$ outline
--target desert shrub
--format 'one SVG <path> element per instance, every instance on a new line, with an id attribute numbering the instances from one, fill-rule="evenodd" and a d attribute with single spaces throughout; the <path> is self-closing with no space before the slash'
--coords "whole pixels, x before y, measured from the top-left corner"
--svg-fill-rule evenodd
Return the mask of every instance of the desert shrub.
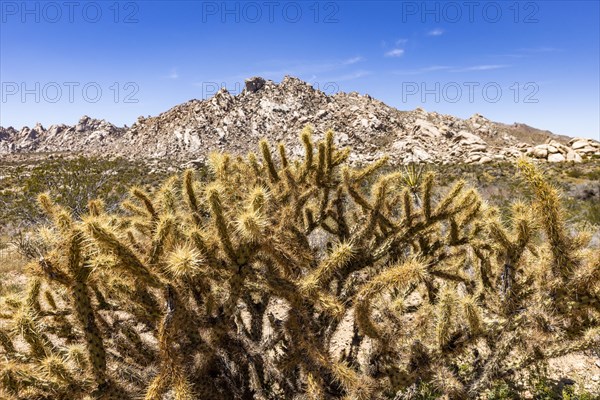
<path id="1" fill-rule="evenodd" d="M 568 386 L 562 390 L 562 400 L 594 400 L 598 399 L 598 395 L 595 395 L 587 391 L 583 390 L 579 390 L 579 391 L 572 386 Z"/>
<path id="2" fill-rule="evenodd" d="M 316 144 L 308 127 L 300 136 L 306 152 L 303 159 L 290 159 L 281 144 L 276 157 L 266 141 L 260 142 L 260 158 L 252 153 L 245 159 L 224 154 L 212 154 L 210 181 L 200 183 L 191 170 L 168 180 L 153 195 L 134 187 L 128 200 L 121 204 L 127 215 L 107 211 L 101 200 L 91 200 L 81 221 L 45 194 L 38 200 L 53 223 L 40 232 L 49 249 L 40 260 L 30 264 L 27 294 L 20 298 L 2 299 L 7 326 L 0 328 L 0 340 L 6 361 L 0 368 L 3 396 L 21 399 L 53 398 L 144 399 L 342 399 L 477 398 L 504 381 L 519 390 L 517 374 L 552 358 L 600 345 L 600 252 L 588 246 L 589 234 L 569 234 L 557 192 L 532 165 L 522 161 L 518 167 L 535 196 L 530 202 L 515 202 L 506 221 L 462 180 L 444 192 L 435 188 L 433 173 L 423 173 L 415 183 L 401 171 L 380 175 L 385 159 L 358 170 L 345 165 L 350 151 L 336 149 L 331 131 Z M 15 348 L 17 339 L 27 346 Z"/>
<path id="3" fill-rule="evenodd" d="M 518 399 L 518 393 L 505 382 L 499 381 L 500 382 L 495 382 L 486 394 L 485 398 L 488 400 L 507 400 Z"/>
<path id="4" fill-rule="evenodd" d="M 573 178 L 580 178 L 586 174 L 579 168 L 577 167 L 572 167 L 571 169 L 567 170 L 566 175 Z"/>
<path id="5" fill-rule="evenodd" d="M 590 169 L 585 175 L 588 179 L 596 181 L 600 181 L 600 168 L 598 167 L 593 167 L 595 168 L 590 168 Z"/>
<path id="6" fill-rule="evenodd" d="M 585 216 L 586 220 L 593 224 L 597 226 L 600 226 L 600 203 L 594 202 L 589 202 L 587 206 L 587 210 L 585 210 Z"/>
<path id="7" fill-rule="evenodd" d="M 122 159 L 110 159 L 80 156 L 75 158 L 59 158 L 47 160 L 32 167 L 21 165 L 6 169 L 0 192 L 0 219 L 4 225 L 11 223 L 18 226 L 31 226 L 45 220 L 46 216 L 37 205 L 36 197 L 42 193 L 48 193 L 56 203 L 67 209 L 77 218 L 84 213 L 88 201 L 98 198 L 102 198 L 108 211 L 115 211 L 127 193 L 130 186 L 153 183 L 156 178 L 164 180 L 165 174 L 151 174 L 143 164 Z"/>

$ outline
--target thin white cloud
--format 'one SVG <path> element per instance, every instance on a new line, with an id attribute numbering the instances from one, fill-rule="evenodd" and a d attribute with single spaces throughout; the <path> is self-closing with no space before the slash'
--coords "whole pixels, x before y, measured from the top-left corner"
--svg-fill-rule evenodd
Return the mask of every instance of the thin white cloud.
<path id="1" fill-rule="evenodd" d="M 176 69 L 174 69 L 176 68 L 172 69 L 170 73 L 167 77 L 169 79 L 178 79 L 179 77 L 179 76 Z"/>
<path id="2" fill-rule="evenodd" d="M 511 65 L 497 65 L 478 65 L 466 67 L 460 67 L 441 65 L 436 65 L 424 67 L 416 69 L 408 70 L 398 70 L 392 71 L 393 74 L 398 75 L 414 75 L 423 74 L 431 72 L 447 71 L 448 72 L 457 72 L 480 71 L 486 71 L 507 68 Z"/>
<path id="3" fill-rule="evenodd" d="M 417 69 L 409 70 L 399 70 L 393 71 L 394 74 L 399 75 L 413 75 L 422 74 L 430 72 L 442 71 L 447 70 L 454 68 L 454 67 L 449 66 L 435 65 L 433 66 L 425 67 Z"/>
<path id="4" fill-rule="evenodd" d="M 427 32 L 428 36 L 441 36 L 444 32 L 444 30 L 439 28 L 437 28 Z"/>
<path id="5" fill-rule="evenodd" d="M 522 58 L 531 57 L 539 54 L 548 53 L 555 53 L 565 51 L 559 48 L 547 46 L 538 46 L 540 47 L 525 48 L 521 48 L 517 49 L 510 53 L 498 54 L 492 54 L 488 57 L 497 57 L 518 58 Z"/>
<path id="6" fill-rule="evenodd" d="M 350 65 L 355 64 L 364 60 L 364 58 L 360 56 L 356 56 L 343 61 L 342 64 L 345 65 Z"/>
<path id="7" fill-rule="evenodd" d="M 395 46 L 400 46 L 405 45 L 408 41 L 408 39 L 402 38 L 397 40 L 396 40 L 395 44 L 397 45 Z"/>
<path id="8" fill-rule="evenodd" d="M 353 72 L 336 77 L 331 78 L 326 80 L 329 82 L 336 82 L 347 81 L 357 79 L 366 76 L 371 75 L 371 71 L 362 70 L 358 70 Z"/>
<path id="9" fill-rule="evenodd" d="M 389 51 L 384 54 L 386 58 L 387 57 L 401 57 L 406 52 L 402 49 L 397 48 Z"/>
<path id="10" fill-rule="evenodd" d="M 496 64 L 492 65 L 478 65 L 462 68 L 452 70 L 451 72 L 458 72 L 477 71 L 484 71 L 500 69 L 509 67 L 509 65 L 503 65 Z"/>
<path id="11" fill-rule="evenodd" d="M 508 54 L 492 54 L 487 56 L 492 57 L 501 57 L 518 58 L 523 58 L 528 56 L 524 54 L 506 53 Z"/>
<path id="12" fill-rule="evenodd" d="M 528 48 L 524 48 L 518 49 L 519 52 L 528 53 L 540 53 L 557 52 L 561 52 L 562 50 L 563 49 L 547 46 L 539 46 L 541 47 Z"/>

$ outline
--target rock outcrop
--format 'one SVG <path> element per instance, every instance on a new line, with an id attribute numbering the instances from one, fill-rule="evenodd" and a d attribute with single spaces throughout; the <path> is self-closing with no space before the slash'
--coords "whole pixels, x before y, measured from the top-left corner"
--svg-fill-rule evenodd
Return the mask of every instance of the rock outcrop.
<path id="1" fill-rule="evenodd" d="M 83 115 L 75 126 L 68 126 L 63 124 L 51 125 L 47 130 L 39 123 L 32 128 L 24 127 L 18 131 L 11 127 L 5 129 L 0 127 L 0 154 L 38 152 L 43 153 L 68 152 L 102 154 L 109 154 L 116 153 L 118 141 L 126 130 L 126 128 L 119 128 L 108 122 L 91 118 Z"/>
<path id="2" fill-rule="evenodd" d="M 524 154 L 551 162 L 564 161 L 578 162 L 585 158 L 600 155 L 600 143 L 589 139 L 572 139 L 532 128 L 522 124 L 507 125 L 493 122 L 478 114 L 464 120 L 448 115 L 425 111 L 421 108 L 411 111 L 400 111 L 366 95 L 355 93 L 340 93 L 329 96 L 297 78 L 285 77 L 280 84 L 258 77 L 247 79 L 245 89 L 236 96 L 221 88 L 211 99 L 187 101 L 155 117 L 141 117 L 129 128 L 119 128 L 103 120 L 97 120 L 84 116 L 75 126 L 53 125 L 46 129 L 39 124 L 32 128 L 25 127 L 18 131 L 13 128 L 0 128 L 0 154 L 39 152 L 66 152 L 102 155 L 118 155 L 134 158 L 170 158 L 199 163 L 212 151 L 226 150 L 238 154 L 254 151 L 259 140 L 265 136 L 272 141 L 283 142 L 299 155 L 303 152 L 297 141 L 298 132 L 307 124 L 313 126 L 317 136 L 322 136 L 326 130 L 333 129 L 340 144 L 354 148 L 352 161 L 356 163 L 368 162 L 387 153 L 393 162 L 482 163 L 515 158 Z"/>
<path id="3" fill-rule="evenodd" d="M 570 140 L 567 144 L 564 144 L 552 139 L 547 140 L 546 143 L 527 148 L 526 153 L 529 156 L 540 159 L 546 160 L 550 162 L 558 162 L 567 161 L 580 162 L 585 158 L 600 155 L 600 142 L 584 138 L 575 138 Z"/>

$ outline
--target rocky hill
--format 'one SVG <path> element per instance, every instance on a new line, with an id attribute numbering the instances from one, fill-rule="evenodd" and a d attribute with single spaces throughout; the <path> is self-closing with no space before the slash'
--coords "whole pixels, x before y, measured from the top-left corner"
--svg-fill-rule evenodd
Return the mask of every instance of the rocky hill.
<path id="1" fill-rule="evenodd" d="M 354 147 L 354 162 L 366 162 L 387 153 L 394 162 L 479 163 L 515 158 L 524 153 L 553 162 L 566 161 L 580 161 L 585 157 L 600 156 L 600 143 L 589 139 L 574 139 L 535 129 L 523 124 L 508 125 L 492 122 L 477 113 L 467 120 L 423 110 L 400 111 L 369 96 L 356 93 L 340 93 L 330 96 L 293 77 L 286 77 L 279 84 L 257 77 L 246 80 L 246 89 L 234 96 L 223 88 L 209 100 L 192 100 L 177 106 L 155 117 L 147 118 L 140 117 L 131 127 L 117 127 L 103 120 L 98 120 L 83 116 L 76 126 L 53 125 L 46 129 L 39 124 L 31 128 L 0 128 L 0 154 L 56 153 L 61 152 L 103 155 L 119 155 L 131 158 L 170 158 L 184 161 L 204 159 L 210 151 L 225 150 L 240 154 L 254 150 L 259 139 L 264 137 L 285 143 L 300 154 L 302 150 L 296 139 L 299 132 L 306 124 L 312 125 L 318 137 L 328 129 L 334 129 L 340 144 Z"/>

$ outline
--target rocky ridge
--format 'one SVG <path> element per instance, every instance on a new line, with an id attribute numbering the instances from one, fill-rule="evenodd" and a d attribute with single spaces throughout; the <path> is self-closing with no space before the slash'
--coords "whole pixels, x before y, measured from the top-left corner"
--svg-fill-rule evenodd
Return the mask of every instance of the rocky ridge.
<path id="1" fill-rule="evenodd" d="M 27 127 L 17 130 L 12 127 L 4 128 L 0 127 L 0 154 L 72 152 L 77 153 L 110 154 L 116 152 L 119 142 L 127 128 L 119 128 L 104 120 L 93 119 L 84 115 L 75 126 L 69 126 L 64 124 L 52 125 L 46 130 L 39 122 L 32 128 Z"/>
<path id="2" fill-rule="evenodd" d="M 0 154 L 47 153 L 62 152 L 120 156 L 151 159 L 162 158 L 202 162 L 210 151 L 228 151 L 238 154 L 254 151 L 259 140 L 264 137 L 274 142 L 284 142 L 294 153 L 301 154 L 302 148 L 297 139 L 299 131 L 306 125 L 313 125 L 317 137 L 322 136 L 327 129 L 334 129 L 339 144 L 353 147 L 353 163 L 367 162 L 386 154 L 396 163 L 420 162 L 447 163 L 481 163 L 513 159 L 523 154 L 552 162 L 570 161 L 579 162 L 586 158 L 600 155 L 600 142 L 581 138 L 573 139 L 519 124 L 507 125 L 493 122 L 478 114 L 466 120 L 420 109 L 410 111 L 400 111 L 369 96 L 356 93 L 340 93 L 329 96 L 297 78 L 285 77 L 280 84 L 256 77 L 246 80 L 246 89 L 234 96 L 223 88 L 208 100 L 192 100 L 174 107 L 156 117 L 140 118 L 130 127 L 117 127 L 103 120 L 98 120 L 83 116 L 76 126 L 53 125 L 46 129 L 39 124 L 32 128 L 0 128 Z"/>

